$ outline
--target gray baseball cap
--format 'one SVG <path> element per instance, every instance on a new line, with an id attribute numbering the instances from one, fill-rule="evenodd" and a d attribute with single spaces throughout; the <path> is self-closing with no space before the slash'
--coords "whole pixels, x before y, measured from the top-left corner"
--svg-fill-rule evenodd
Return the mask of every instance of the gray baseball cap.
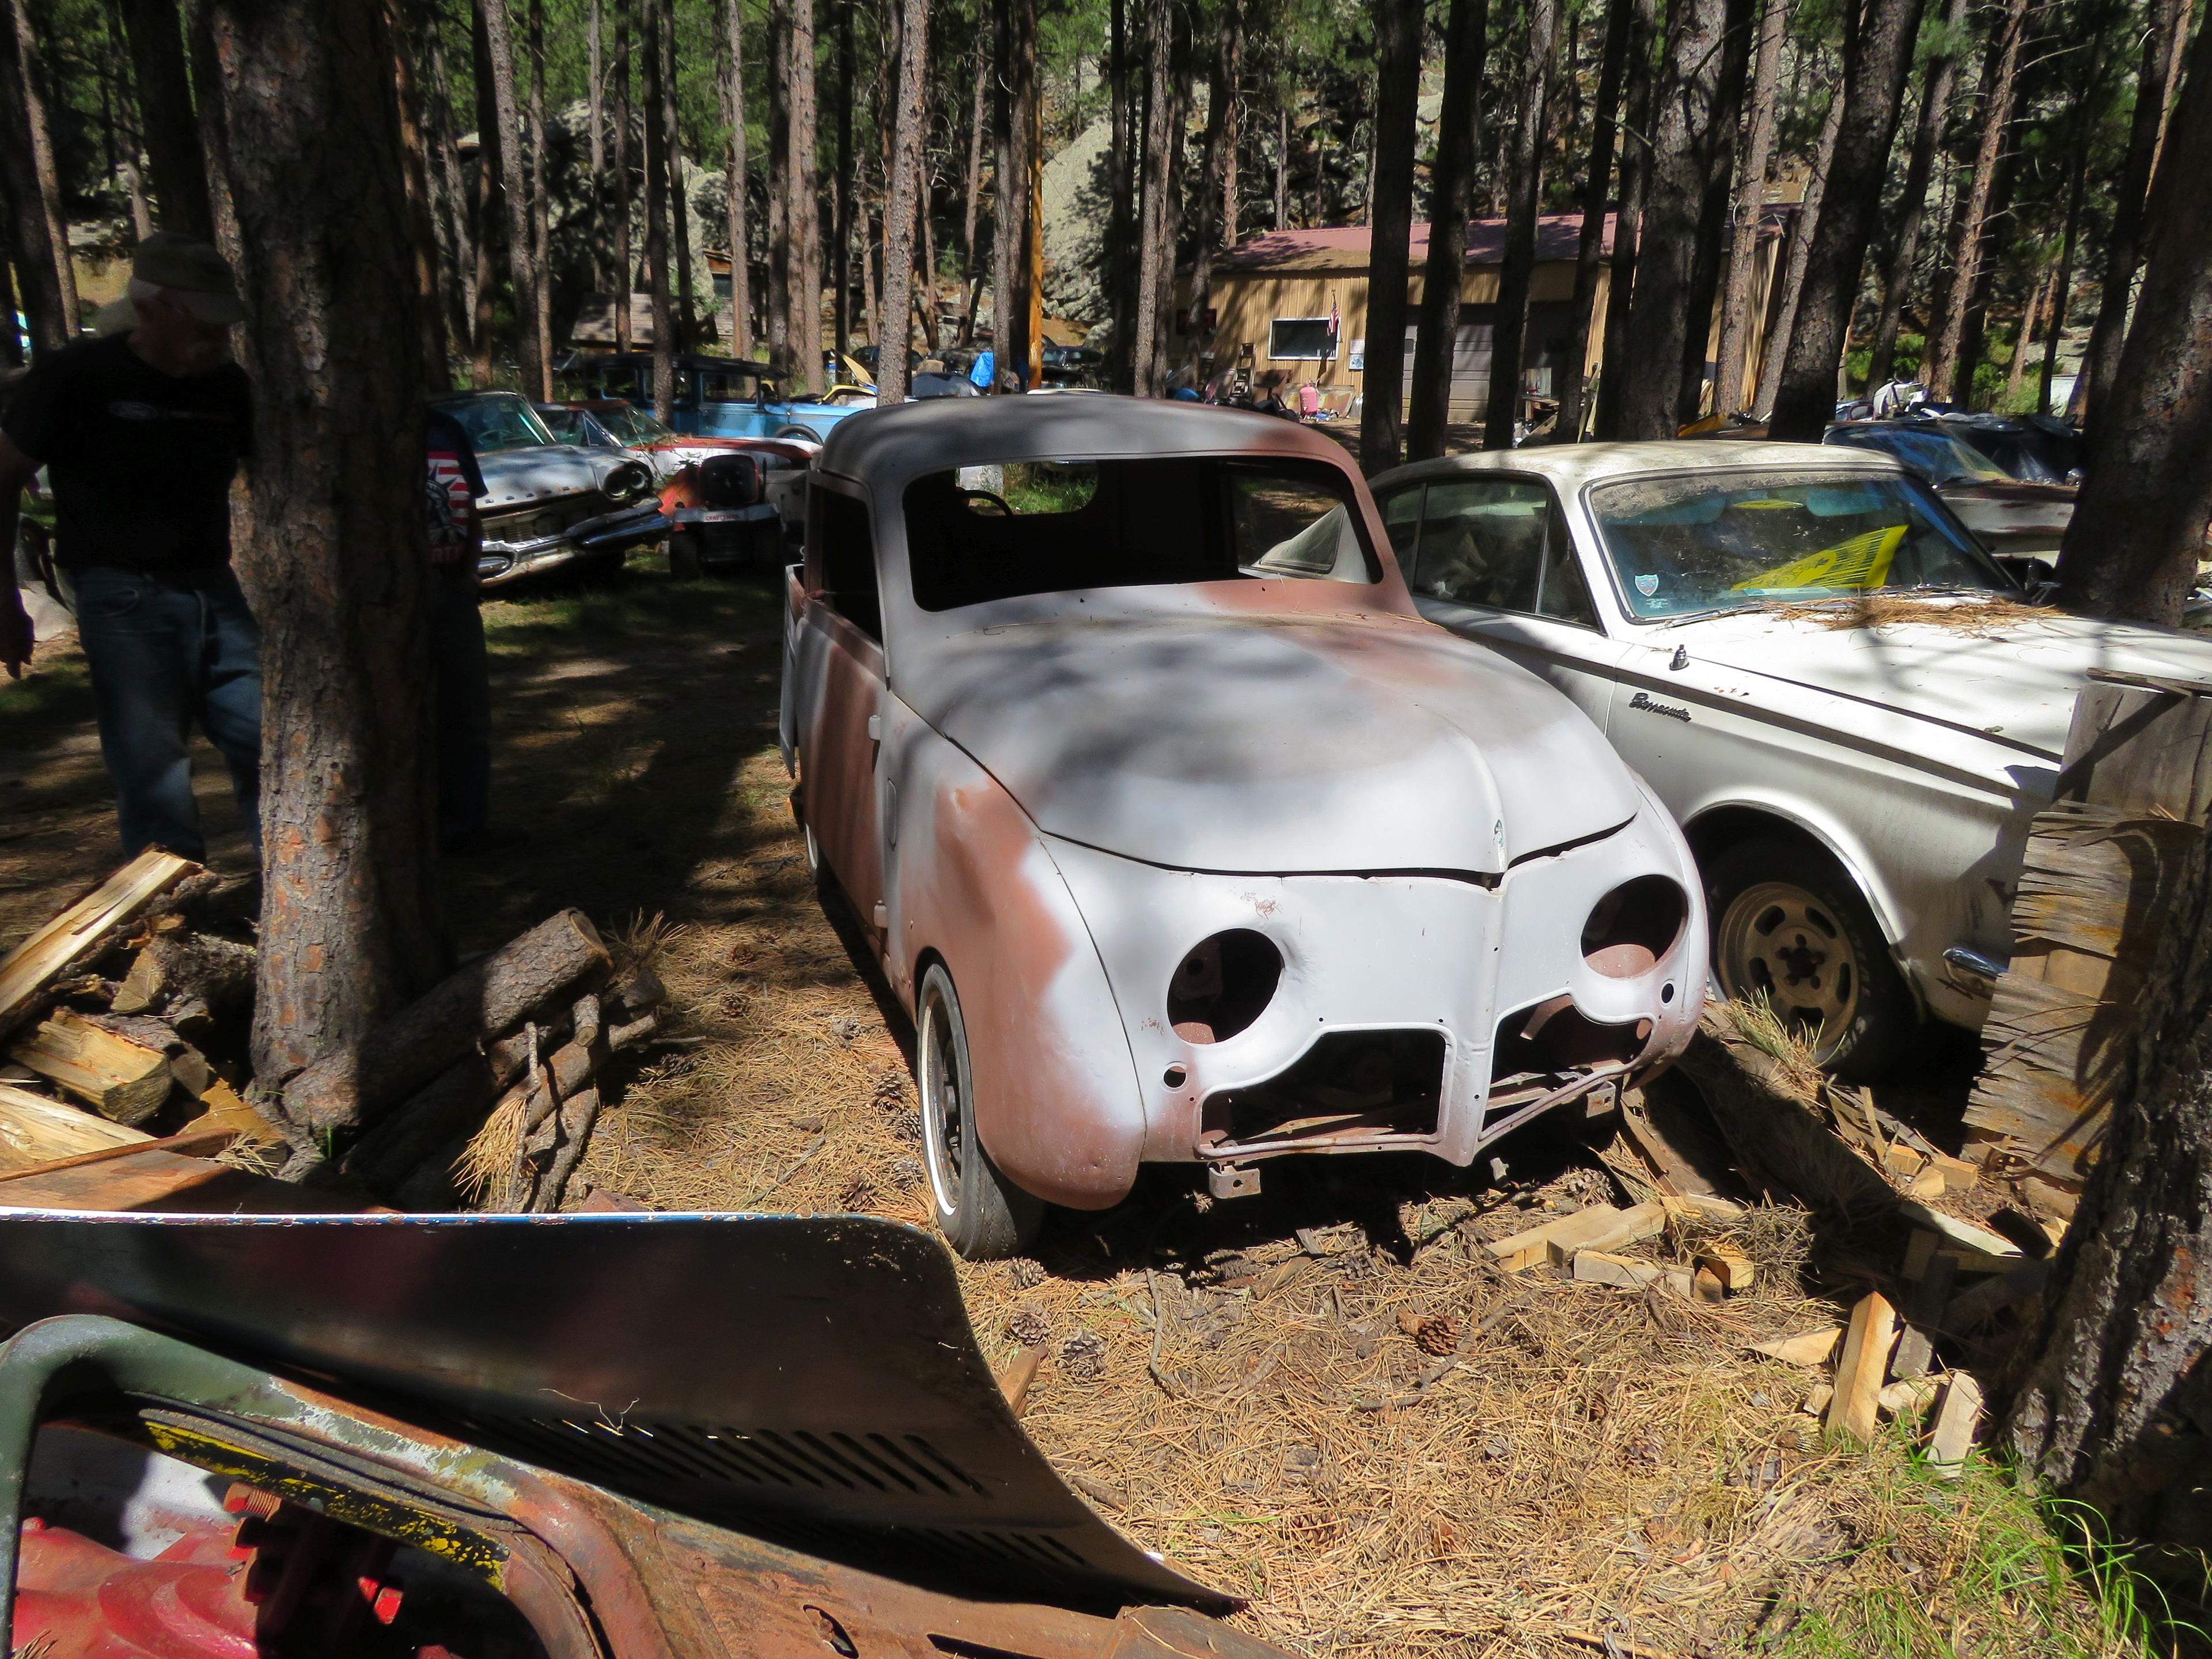
<path id="1" fill-rule="evenodd" d="M 132 270 L 133 279 L 166 289 L 203 322 L 228 326 L 243 320 L 245 310 L 229 266 L 214 246 L 172 233 L 156 231 L 137 246 Z"/>

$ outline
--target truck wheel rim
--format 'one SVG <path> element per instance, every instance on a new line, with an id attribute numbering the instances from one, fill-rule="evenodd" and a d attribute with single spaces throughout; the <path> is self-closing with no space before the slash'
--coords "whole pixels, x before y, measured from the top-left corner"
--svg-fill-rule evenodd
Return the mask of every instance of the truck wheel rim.
<path id="1" fill-rule="evenodd" d="M 930 996 L 922 1023 L 919 1070 L 927 1172 L 938 1212 L 947 1216 L 957 1213 L 961 1183 L 962 1133 L 959 1084 L 949 1012 L 941 997 Z"/>
<path id="2" fill-rule="evenodd" d="M 1792 884 L 1777 881 L 1755 884 L 1737 895 L 1723 913 L 1717 933 L 1717 965 L 1723 988 L 1732 999 L 1765 999 L 1781 1022 L 1810 1045 L 1817 1060 L 1826 1061 L 1840 1046 L 1856 1017 L 1862 993 L 1862 969 L 1840 918 L 1815 895 Z"/>

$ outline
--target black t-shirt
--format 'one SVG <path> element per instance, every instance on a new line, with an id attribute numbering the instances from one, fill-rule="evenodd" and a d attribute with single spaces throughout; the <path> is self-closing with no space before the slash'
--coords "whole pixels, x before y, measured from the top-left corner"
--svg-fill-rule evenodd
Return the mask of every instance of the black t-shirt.
<path id="1" fill-rule="evenodd" d="M 131 349 L 127 334 L 116 334 L 41 356 L 21 381 L 0 423 L 16 448 L 47 467 L 56 510 L 57 558 L 66 569 L 108 565 L 154 574 L 198 571 L 223 566 L 230 558 L 229 489 L 240 463 L 251 451 L 250 382 L 234 362 L 187 378 L 171 376 L 148 365 Z"/>

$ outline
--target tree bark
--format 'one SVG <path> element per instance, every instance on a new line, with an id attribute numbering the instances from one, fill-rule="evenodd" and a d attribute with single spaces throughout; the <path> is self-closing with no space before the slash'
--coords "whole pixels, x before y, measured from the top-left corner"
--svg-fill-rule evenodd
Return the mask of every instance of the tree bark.
<path id="1" fill-rule="evenodd" d="M 13 252 L 16 245 L 14 212 L 9 191 L 0 185 L 0 366 L 20 368 L 27 360 L 27 343 L 16 326 L 17 307 L 13 272 Z"/>
<path id="2" fill-rule="evenodd" d="M 1840 130 L 1844 100 L 1839 93 L 1832 96 L 1816 144 L 1814 164 L 1791 234 L 1785 258 L 1771 342 L 1766 351 L 1753 416 L 1756 420 L 1768 420 L 1778 392 L 1790 342 L 1793 338 L 1812 245 Z"/>
<path id="3" fill-rule="evenodd" d="M 1466 232 L 1470 211 L 1474 168 L 1480 142 L 1480 89 L 1486 52 L 1487 0 L 1451 0 L 1446 27 L 1444 74 L 1431 195 L 1430 235 L 1409 404 L 1407 460 L 1436 459 L 1443 453 L 1464 276 Z M 1614 0 L 1615 11 L 1625 11 L 1630 0 Z"/>
<path id="4" fill-rule="evenodd" d="M 11 157 L 4 165 L 23 175 L 23 184 L 11 187 L 19 219 L 36 222 L 39 232 L 24 251 L 39 256 L 39 262 L 25 276 L 35 279 L 40 307 L 52 319 L 45 346 L 75 340 L 79 330 L 79 301 L 70 252 L 52 137 L 43 88 L 46 75 L 27 0 L 7 0 L 9 40 L 0 43 L 0 117 L 4 117 L 14 141 L 0 146 Z"/>
<path id="5" fill-rule="evenodd" d="M 793 248 L 789 334 L 793 371 L 792 389 L 803 393 L 817 388 L 822 374 L 821 306 L 822 276 L 817 170 L 817 119 L 814 0 L 792 0 L 790 10 L 789 188 L 787 202 Z"/>
<path id="6" fill-rule="evenodd" d="M 1717 345 L 1715 325 L 1741 106 L 1748 72 L 1755 0 L 1729 0 L 1722 40 L 1720 76 L 1709 141 L 1704 151 L 1698 228 L 1686 300 L 1687 324 L 1684 335 L 1676 402 L 1677 422 L 1687 424 L 1701 416 L 1708 378 L 1708 349 Z"/>
<path id="7" fill-rule="evenodd" d="M 1133 67 L 1127 30 L 1127 0 L 1109 0 L 1109 242 L 1105 260 L 1109 319 L 1109 385 L 1125 392 L 1130 388 L 1134 307 L 1131 286 L 1136 262 L 1133 257 L 1135 212 L 1133 105 L 1130 83 Z"/>
<path id="8" fill-rule="evenodd" d="M 976 49 L 971 66 L 972 85 L 967 156 L 963 179 L 963 276 L 971 283 L 981 268 L 977 245 L 990 60 L 979 27 Z M 1121 88 L 1117 80 L 1113 86 L 1114 107 L 1111 143 L 1121 144 L 1127 139 L 1121 126 Z M 1123 150 L 1116 149 L 1111 166 L 1118 172 Z M 1118 32 L 1121 0 L 1115 0 L 1114 24 Z"/>
<path id="9" fill-rule="evenodd" d="M 427 391 L 412 343 L 420 336 L 398 120 L 388 77 L 393 52 L 380 6 L 294 6 L 277 0 L 210 0 L 207 22 L 222 70 L 223 120 L 233 146 L 228 179 L 238 217 L 257 428 L 270 435 L 248 473 L 256 533 L 241 543 L 239 562 L 263 631 L 263 891 L 252 1048 L 258 1079 L 274 1089 L 320 1054 L 358 1040 L 441 973 L 449 955 L 434 902 L 434 774 L 428 631 L 432 580 L 422 506 L 421 408 Z"/>
<path id="10" fill-rule="evenodd" d="M 1973 363 L 1961 363 L 1961 345 L 1969 302 L 1982 270 L 1984 232 L 1991 218 L 1991 197 L 2010 125 L 2020 61 L 2029 27 L 2032 0 L 2007 0 L 1977 113 L 1979 133 L 1968 191 L 1958 221 L 1947 282 L 1942 286 L 1920 377 L 1933 401 L 1950 401 L 1962 366 L 1968 382 L 1965 395 L 1970 397 Z"/>
<path id="11" fill-rule="evenodd" d="M 614 249 L 617 276 L 614 295 L 615 335 L 617 352 L 627 355 L 633 350 L 632 298 L 635 287 L 635 270 L 633 258 L 632 231 L 635 191 L 631 167 L 630 26 L 634 0 L 616 0 L 616 53 L 613 154 L 615 227 Z"/>
<path id="12" fill-rule="evenodd" d="M 1656 76 L 1652 59 L 1656 19 L 1656 0 L 1630 0 L 1633 9 L 1630 27 L 1626 143 L 1621 148 L 1619 198 L 1608 275 L 1607 307 L 1595 433 L 1603 440 L 1620 435 L 1621 407 L 1629 378 L 1629 346 L 1633 286 L 1641 249 L 1644 208 L 1651 168 L 1650 131 Z"/>
<path id="13" fill-rule="evenodd" d="M 1024 334 L 1020 343 L 1020 358 L 1025 368 L 1027 384 L 1033 388 L 1042 386 L 1044 338 L 1042 319 L 1044 269 L 1042 246 L 1044 141 L 1043 137 L 1043 95 L 1037 52 L 1037 15 L 1035 0 L 1018 0 L 1024 21 L 1023 78 L 1026 124 L 1026 171 L 1024 196 Z M 1182 147 L 1178 125 L 1175 169 L 1181 177 Z M 921 204 L 926 220 L 929 196 L 925 188 Z M 1182 102 L 1188 106 L 1187 78 Z"/>
<path id="14" fill-rule="evenodd" d="M 1404 393 L 1404 342 L 1409 287 L 1409 248 L 1423 13 L 1419 0 L 1375 0 L 1377 70 L 1369 284 L 1359 459 L 1370 477 L 1398 465 L 1401 457 L 1401 408 Z M 1555 0 L 1533 0 L 1537 9 L 1548 14 Z"/>
<path id="15" fill-rule="evenodd" d="M 2053 288 L 2049 323 L 2045 333 L 2035 412 L 2051 414 L 2058 348 L 2065 329 L 2093 137 L 2101 112 L 2105 82 L 2101 70 L 2110 58 L 2100 54 L 2099 70 L 2078 95 L 2073 112 L 2073 151 L 2059 255 L 2053 274 Z"/>
<path id="16" fill-rule="evenodd" d="M 726 230 L 730 246 L 732 325 L 732 356 L 749 358 L 752 349 L 747 187 L 749 177 L 740 0 L 725 0 L 723 100 L 725 118 L 731 129 L 726 166 Z"/>
<path id="17" fill-rule="evenodd" d="M 1764 0 L 1751 91 L 1751 106 L 1735 203 L 1735 223 L 1727 265 L 1728 277 L 1717 355 L 1713 412 L 1724 416 L 1747 406 L 1756 389 L 1756 376 L 1747 387 L 1746 372 L 1754 366 L 1746 362 L 1753 273 L 1759 232 L 1764 216 L 1769 161 L 1775 124 L 1781 52 L 1788 20 L 1788 0 Z"/>
<path id="18" fill-rule="evenodd" d="M 1868 386 L 1869 392 L 1894 379 L 1896 346 L 1905 301 L 1917 260 L 1935 161 L 1940 151 L 1956 75 L 1956 51 L 1942 51 L 1929 59 L 1923 74 L 1921 108 L 1899 208 L 1899 218 L 1883 283 L 1883 301 L 1870 352 Z M 1942 21 L 1942 40 L 1947 46 L 1959 39 L 1966 27 L 1967 0 L 1947 0 Z"/>
<path id="19" fill-rule="evenodd" d="M 1241 70 L 1243 26 L 1242 0 L 1222 0 L 1215 48 L 1209 65 L 1208 104 L 1193 267 L 1188 301 L 1191 367 L 1195 372 L 1201 349 L 1204 313 L 1211 301 L 1211 263 L 1230 216 L 1228 199 L 1233 190 L 1234 102 Z"/>
<path id="20" fill-rule="evenodd" d="M 525 395 L 540 402 L 551 396 L 545 358 L 540 350 L 537 327 L 538 276 L 535 264 L 527 185 L 519 143 L 522 125 L 515 85 L 514 40 L 507 0 L 477 0 L 483 19 L 489 64 L 493 102 L 500 137 L 498 161 L 511 283 L 514 301 L 517 357 Z"/>
<path id="21" fill-rule="evenodd" d="M 213 216 L 209 203 L 206 167 L 192 109 L 183 38 L 174 0 L 120 0 L 137 94 L 143 140 L 163 227 L 204 241 L 214 240 Z"/>
<path id="22" fill-rule="evenodd" d="M 1733 133 L 1717 119 L 1723 92 L 1728 0 L 1684 0 L 1669 21 L 1668 46 L 1652 140 L 1651 179 L 1642 223 L 1617 435 L 1629 440 L 1674 437 L 1680 423 L 1680 404 L 1685 355 L 1695 330 L 1711 321 L 1690 315 L 1705 204 L 1709 190 L 1714 147 L 1731 144 Z"/>
<path id="23" fill-rule="evenodd" d="M 2145 205 L 2152 184 L 2153 168 L 2171 95 L 2172 67 L 2189 10 L 2189 0 L 2150 0 L 2135 107 L 2121 173 L 2113 187 L 2112 219 L 2108 234 L 2099 310 L 2080 370 L 2081 388 L 2078 401 L 2094 422 L 2100 394 L 2114 386 L 2127 326 L 2128 307 L 2142 250 Z"/>
<path id="24" fill-rule="evenodd" d="M 1918 19 L 1920 0 L 1869 0 L 1864 11 L 1846 28 L 1841 114 L 1781 378 L 1771 404 L 1771 433 L 1778 439 L 1817 440 L 1833 416 L 1838 373 L 1884 176 L 1887 173 Z"/>
<path id="25" fill-rule="evenodd" d="M 1007 0 L 1008 171 L 1000 185 L 1006 207 L 1000 230 L 1010 238 L 1008 254 L 1011 279 L 1005 319 L 996 336 L 998 365 L 1002 370 L 1024 372 L 1032 390 L 1037 386 L 1041 344 L 1035 323 L 1042 300 L 1034 278 L 1033 245 L 1039 236 L 1041 209 L 1035 186 L 1041 162 L 1036 0 Z"/>
<path id="26" fill-rule="evenodd" d="M 666 203 L 670 163 L 664 89 L 663 35 L 658 14 L 660 0 L 644 0 L 640 18 L 645 155 L 644 218 L 647 288 L 653 329 L 652 387 L 655 418 L 666 424 L 673 416 L 676 319 L 671 295 Z"/>
<path id="27" fill-rule="evenodd" d="M 547 194 L 545 153 L 544 0 L 529 0 L 527 40 L 530 64 L 528 118 L 530 150 L 529 201 L 534 304 L 532 319 L 545 397 L 551 397 L 550 366 L 552 358 L 550 237 L 550 205 Z"/>
<path id="28" fill-rule="evenodd" d="M 1144 142 L 1140 150 L 1145 165 L 1139 238 L 1139 260 L 1132 354 L 1133 392 L 1139 397 L 1158 397 L 1165 391 L 1162 382 L 1165 324 L 1161 299 L 1173 280 L 1172 220 L 1167 198 L 1172 187 L 1170 118 L 1173 110 L 1171 0 L 1146 0 L 1147 89 Z"/>
<path id="29" fill-rule="evenodd" d="M 441 29 L 434 15 L 427 18 L 422 38 L 428 70 L 428 138 L 436 153 L 441 258 L 450 278 L 443 301 L 447 308 L 449 346 L 455 349 L 465 348 L 472 338 L 470 318 L 475 297 L 474 271 L 475 244 L 470 231 L 467 199 L 458 150 L 451 92 L 445 59 Z"/>
<path id="30" fill-rule="evenodd" d="M 853 107 L 857 82 L 852 18 L 854 7 L 846 4 L 837 9 L 837 59 L 839 77 L 836 192 L 832 244 L 835 346 L 841 359 L 851 350 L 852 318 L 851 249 L 853 236 L 855 157 L 853 136 Z M 833 380 L 843 379 L 842 372 L 831 377 Z"/>
<path id="31" fill-rule="evenodd" d="M 2006 228 L 2011 223 L 2013 196 L 2027 111 L 2015 112 L 2012 132 L 2003 149 L 1978 237 L 1976 274 L 1960 326 L 1959 368 L 1955 376 L 1955 400 L 1970 409 L 1976 407 L 1975 376 L 1984 356 L 1989 308 L 1994 291 L 2000 257 L 2008 244 Z"/>
<path id="32" fill-rule="evenodd" d="M 1587 161 L 1573 294 L 1571 339 L 1555 430 L 1559 441 L 1577 441 L 1581 436 L 1589 401 L 1586 372 L 1599 276 L 1603 264 L 1607 210 L 1618 131 L 1622 78 L 1626 70 L 1636 9 L 1633 0 L 1609 0 L 1595 105 L 1591 112 L 1592 133 Z"/>
<path id="33" fill-rule="evenodd" d="M 194 107 L 205 165 L 216 246 L 236 269 L 240 253 L 238 220 L 229 185 L 231 145 L 224 116 L 221 79 L 209 14 L 210 0 L 185 0 L 185 11 L 188 59 Z"/>
<path id="34" fill-rule="evenodd" d="M 489 386 L 493 378 L 495 343 L 496 254 L 501 244 L 503 152 L 513 146 L 503 140 L 493 88 L 490 52 L 482 7 L 471 6 L 471 64 L 478 141 L 475 200 L 475 308 L 471 324 L 471 378 L 477 387 Z"/>
<path id="35" fill-rule="evenodd" d="M 2176 625 L 2194 579 L 2212 509 L 2212 198 L 2197 168 L 2179 164 L 2159 169 L 2149 204 L 2152 228 L 2142 289 L 2105 413 L 2094 424 L 2086 481 L 2066 537 L 2058 568 L 2062 603 L 2089 614 Z M 2177 158 L 2212 156 L 2212 29 L 2200 29 L 2190 52 L 2187 79 L 2172 114 L 2169 142 Z"/>
<path id="36" fill-rule="evenodd" d="M 1492 368 L 1484 432 L 1485 448 L 1510 448 L 1522 412 L 1525 338 L 1540 197 L 1544 139 L 1553 63 L 1557 55 L 1564 11 L 1556 0 L 1529 0 L 1525 57 L 1519 81 L 1521 99 L 1512 148 L 1506 231 L 1493 325 Z"/>
<path id="37" fill-rule="evenodd" d="M 592 278 L 595 289 L 612 286 L 606 281 L 605 208 L 606 200 L 605 78 L 602 0 L 589 0 L 587 20 L 587 165 Z"/>
<path id="38" fill-rule="evenodd" d="M 393 53 L 392 68 L 404 167 L 404 180 L 410 226 L 410 248 L 416 276 L 424 384 L 438 393 L 451 391 L 451 375 L 430 171 L 430 145 L 425 137 L 424 101 L 410 36 L 405 0 L 383 0 L 386 29 Z"/>
<path id="39" fill-rule="evenodd" d="M 766 249 L 767 254 L 766 321 L 769 360 L 781 374 L 790 369 L 792 293 L 796 274 L 792 228 L 789 96 L 791 76 L 789 9 L 793 0 L 769 0 L 766 131 L 768 138 Z"/>
<path id="40" fill-rule="evenodd" d="M 915 228 L 919 206 L 927 94 L 928 0 L 900 0 L 898 82 L 884 233 L 884 319 L 908 318 L 914 286 Z M 908 386 L 903 325 L 888 325 L 878 363 L 878 404 L 886 405 L 903 401 Z"/>
<path id="41" fill-rule="evenodd" d="M 676 350 L 687 353 L 696 349 L 698 337 L 690 222 L 690 193 L 684 170 L 684 163 L 678 97 L 678 64 L 674 0 L 659 0 L 664 58 L 663 91 L 668 175 L 668 204 L 671 211 L 675 270 Z"/>

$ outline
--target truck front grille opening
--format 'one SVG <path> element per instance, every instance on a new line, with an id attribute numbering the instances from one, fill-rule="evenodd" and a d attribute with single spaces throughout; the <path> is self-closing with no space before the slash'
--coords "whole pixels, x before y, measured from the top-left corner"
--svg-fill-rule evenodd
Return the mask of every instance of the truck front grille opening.
<path id="1" fill-rule="evenodd" d="M 1646 1018 L 1626 1024 L 1603 1024 L 1590 1020 L 1574 1007 L 1571 998 L 1563 994 L 1505 1016 L 1498 1028 L 1492 1068 L 1492 1091 L 1516 1080 L 1556 1076 L 1588 1070 L 1601 1065 L 1633 1063 L 1650 1040 L 1653 1024 Z"/>
<path id="2" fill-rule="evenodd" d="M 1260 1084 L 1213 1093 L 1204 1101 L 1202 1141 L 1216 1145 L 1287 1139 L 1313 1140 L 1388 1133 L 1433 1134 L 1437 1126 L 1448 1042 L 1441 1030 L 1410 1030 L 1336 1032 L 1323 1036 L 1288 1070 Z"/>

